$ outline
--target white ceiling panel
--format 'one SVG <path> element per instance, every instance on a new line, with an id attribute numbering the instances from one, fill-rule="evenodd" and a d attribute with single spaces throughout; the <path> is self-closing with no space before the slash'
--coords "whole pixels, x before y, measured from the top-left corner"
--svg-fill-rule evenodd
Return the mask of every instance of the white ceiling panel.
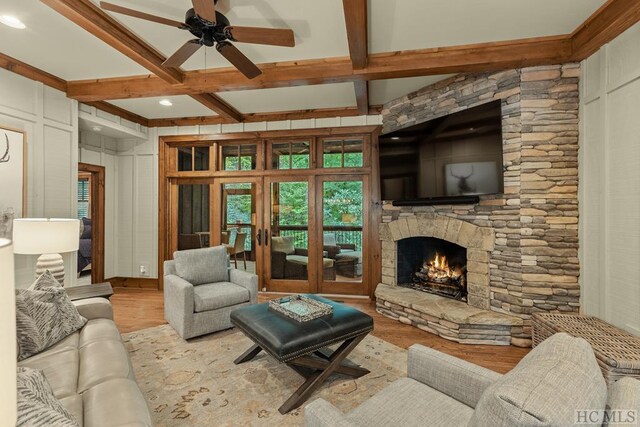
<path id="1" fill-rule="evenodd" d="M 0 52 L 8 55 L 67 80 L 86 79 L 143 74 L 148 73 L 145 69 L 75 24 L 72 23 L 49 7 L 37 0 L 0 0 L 0 15 L 6 14 L 16 16 L 28 27 L 24 30 L 18 30 L 0 24 Z"/>
<path id="2" fill-rule="evenodd" d="M 607 0 L 423 0 L 369 0 L 369 43 L 371 53 L 478 43 L 571 33 Z"/>
<path id="3" fill-rule="evenodd" d="M 408 78 L 381 80 L 373 81 L 369 82 L 369 96 L 371 105 L 380 105 L 433 84 L 437 82 L 451 77 L 453 75 L 438 75 L 436 76 L 429 76 Z"/>
<path id="4" fill-rule="evenodd" d="M 152 119 L 198 116 L 214 116 L 216 113 L 188 96 L 170 96 L 166 97 L 158 97 L 134 99 L 117 100 L 109 101 L 110 103 L 147 118 Z M 159 100 L 168 99 L 174 104 L 170 107 L 160 105 Z"/>
<path id="5" fill-rule="evenodd" d="M 218 93 L 219 96 L 243 113 L 288 111 L 292 110 L 347 107 L 356 106 L 355 91 L 352 83 L 340 83 L 338 84 L 325 84 L 321 85 L 280 88 Z"/>

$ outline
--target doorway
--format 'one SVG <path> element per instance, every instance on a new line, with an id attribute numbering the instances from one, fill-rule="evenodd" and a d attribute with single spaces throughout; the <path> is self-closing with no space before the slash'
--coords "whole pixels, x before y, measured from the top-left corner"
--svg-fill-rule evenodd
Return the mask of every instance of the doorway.
<path id="1" fill-rule="evenodd" d="M 78 276 L 78 284 L 84 285 L 104 282 L 104 235 L 105 213 L 105 167 L 84 163 L 78 163 L 77 207 L 77 217 L 81 223 L 81 227 L 79 235 L 78 266 L 77 272 Z"/>

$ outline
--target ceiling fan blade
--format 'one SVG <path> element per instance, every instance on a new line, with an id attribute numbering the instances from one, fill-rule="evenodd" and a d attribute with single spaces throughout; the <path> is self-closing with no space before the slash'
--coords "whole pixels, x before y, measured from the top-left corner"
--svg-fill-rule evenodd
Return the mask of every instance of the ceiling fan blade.
<path id="1" fill-rule="evenodd" d="M 110 3 L 106 2 L 101 2 L 100 5 L 102 9 L 121 14 L 145 20 L 170 26 L 175 27 L 182 29 L 186 29 L 189 27 L 187 25 L 181 22 L 157 16 L 124 7 Z"/>
<path id="2" fill-rule="evenodd" d="M 194 39 L 187 42 L 174 53 L 173 55 L 163 62 L 163 66 L 171 68 L 178 68 L 192 56 L 202 45 L 198 39 Z"/>
<path id="3" fill-rule="evenodd" d="M 294 32 L 290 29 L 277 29 L 253 27 L 233 26 L 225 27 L 225 32 L 228 37 L 233 40 L 239 42 L 290 47 L 295 47 L 295 41 Z"/>
<path id="4" fill-rule="evenodd" d="M 221 42 L 216 45 L 216 49 L 243 74 L 250 79 L 252 79 L 263 73 L 256 65 L 231 43 L 225 42 Z"/>
<path id="5" fill-rule="evenodd" d="M 214 0 L 192 0 L 192 4 L 195 11 L 198 16 L 208 21 L 213 24 L 217 23 L 216 22 L 216 15 L 215 4 Z"/>

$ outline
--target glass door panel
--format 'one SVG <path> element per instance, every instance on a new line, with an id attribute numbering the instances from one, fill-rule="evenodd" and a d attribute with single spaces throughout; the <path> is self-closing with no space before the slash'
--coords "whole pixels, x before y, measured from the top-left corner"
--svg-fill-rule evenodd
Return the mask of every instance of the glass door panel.
<path id="1" fill-rule="evenodd" d="M 232 268 L 234 268 L 256 274 L 260 277 L 262 273 L 262 239 L 257 237 L 262 234 L 262 219 L 261 212 L 262 178 L 220 178 L 215 180 L 215 194 L 214 199 L 219 202 L 213 207 L 214 225 L 214 240 L 215 244 L 226 246 Z"/>
<path id="2" fill-rule="evenodd" d="M 315 283 L 315 264 L 314 255 L 316 251 L 314 243 L 315 227 L 310 217 L 314 203 L 310 196 L 312 189 L 312 184 L 310 180 L 288 179 L 270 179 L 266 196 L 266 221 L 268 225 L 265 238 L 269 261 L 268 290 L 286 292 L 312 292 L 310 283 Z"/>
<path id="3" fill-rule="evenodd" d="M 344 178 L 337 177 L 322 179 L 320 191 L 322 243 L 323 259 L 321 292 L 326 293 L 339 293 L 362 294 L 366 292 L 363 285 L 363 281 L 367 263 L 363 256 L 366 241 L 365 228 L 367 221 L 367 214 L 364 203 L 366 191 L 365 182 L 360 178 Z"/>
<path id="4" fill-rule="evenodd" d="M 177 250 L 184 250 L 201 248 L 210 246 L 210 186 L 207 184 L 177 184 L 177 191 L 178 200 L 177 207 Z"/>

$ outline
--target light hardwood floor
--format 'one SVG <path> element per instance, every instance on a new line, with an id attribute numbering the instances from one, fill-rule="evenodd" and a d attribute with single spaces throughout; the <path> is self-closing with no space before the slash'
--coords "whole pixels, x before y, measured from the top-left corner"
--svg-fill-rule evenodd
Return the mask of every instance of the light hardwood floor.
<path id="1" fill-rule="evenodd" d="M 405 349 L 415 343 L 421 344 L 469 361 L 501 373 L 507 372 L 527 354 L 529 350 L 510 346 L 461 345 L 382 316 L 375 311 L 375 304 L 367 299 L 333 298 L 350 305 L 374 317 L 374 330 L 372 334 L 377 337 Z M 163 309 L 163 295 L 160 291 L 126 288 L 116 288 L 111 300 L 114 308 L 115 321 L 120 331 L 124 333 L 165 324 Z M 261 302 L 274 298 L 275 294 L 261 294 L 259 298 Z"/>

